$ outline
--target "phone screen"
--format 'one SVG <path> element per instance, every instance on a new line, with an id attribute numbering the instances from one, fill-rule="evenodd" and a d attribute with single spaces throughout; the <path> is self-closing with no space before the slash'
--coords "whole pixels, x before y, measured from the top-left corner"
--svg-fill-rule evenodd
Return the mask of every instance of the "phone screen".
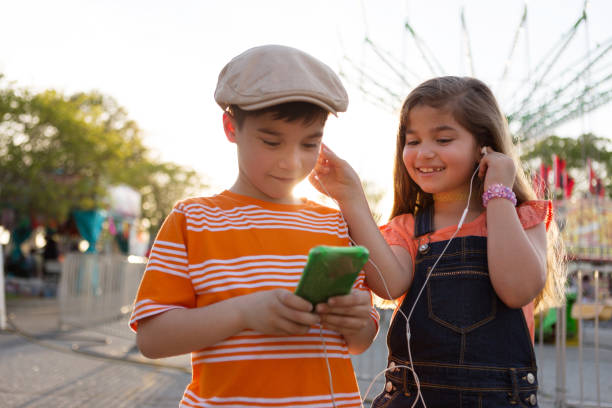
<path id="1" fill-rule="evenodd" d="M 369 256 L 367 248 L 360 246 L 316 246 L 310 250 L 308 259 L 295 293 L 299 296 L 309 301 L 315 305 L 319 303 L 326 302 L 329 297 L 349 294 L 359 273 L 367 261 Z"/>

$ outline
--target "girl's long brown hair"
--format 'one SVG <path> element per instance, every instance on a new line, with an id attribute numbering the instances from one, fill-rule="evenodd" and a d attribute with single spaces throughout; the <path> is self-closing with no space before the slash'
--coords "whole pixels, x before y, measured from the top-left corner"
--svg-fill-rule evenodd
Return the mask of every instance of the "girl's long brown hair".
<path id="1" fill-rule="evenodd" d="M 450 112 L 458 123 L 475 137 L 478 146 L 487 146 L 510 157 L 514 160 L 517 171 L 513 188 L 518 204 L 538 198 L 521 164 L 514 147 L 506 119 L 502 113 L 493 94 L 486 84 L 476 78 L 447 76 L 430 79 L 413 90 L 404 101 L 400 115 L 400 121 L 397 137 L 394 171 L 394 200 L 390 218 L 403 214 L 413 214 L 433 203 L 433 198 L 431 194 L 423 192 L 410 177 L 403 163 L 403 152 L 406 136 L 406 131 L 409 126 L 409 112 L 416 106 L 427 106 Z M 564 290 L 566 275 L 564 249 L 556 224 L 551 221 L 547 234 L 547 279 L 545 287 L 535 300 L 538 308 L 559 304 L 564 298 Z M 475 178 L 476 191 L 480 196 L 483 192 L 483 183 Z"/>

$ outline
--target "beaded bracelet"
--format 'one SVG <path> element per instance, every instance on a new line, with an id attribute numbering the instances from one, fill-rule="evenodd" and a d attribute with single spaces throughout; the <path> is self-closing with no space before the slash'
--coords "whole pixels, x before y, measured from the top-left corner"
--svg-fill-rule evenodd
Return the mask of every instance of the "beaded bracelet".
<path id="1" fill-rule="evenodd" d="M 517 202 L 515 194 L 512 189 L 502 184 L 494 184 L 489 186 L 487 190 L 483 193 L 482 198 L 482 205 L 486 208 L 489 201 L 494 198 L 502 198 L 510 200 L 515 207 L 517 204 Z"/>

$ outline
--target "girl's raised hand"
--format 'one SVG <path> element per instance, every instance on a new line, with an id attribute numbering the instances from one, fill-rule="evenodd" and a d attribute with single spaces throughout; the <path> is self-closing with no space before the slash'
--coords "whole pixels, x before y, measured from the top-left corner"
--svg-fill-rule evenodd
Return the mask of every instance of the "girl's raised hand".
<path id="1" fill-rule="evenodd" d="M 492 148 L 487 146 L 485 148 L 486 154 L 480 159 L 480 166 L 478 174 L 479 178 L 484 179 L 484 188 L 485 190 L 490 186 L 494 184 L 502 184 L 507 187 L 512 188 L 515 180 L 516 170 L 514 162 L 511 157 L 499 152 L 494 151 Z"/>
<path id="2" fill-rule="evenodd" d="M 359 177 L 352 167 L 344 160 L 339 157 L 324 144 L 322 144 L 319 156 L 316 164 L 309 176 L 310 183 L 319 191 L 324 194 L 329 196 L 339 202 L 350 199 L 359 195 L 362 190 L 361 183 Z"/>

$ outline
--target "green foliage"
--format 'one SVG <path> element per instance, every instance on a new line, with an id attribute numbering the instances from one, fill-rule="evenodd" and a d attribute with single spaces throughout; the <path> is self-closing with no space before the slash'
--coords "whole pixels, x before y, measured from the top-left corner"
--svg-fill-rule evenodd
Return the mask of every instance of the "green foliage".
<path id="1" fill-rule="evenodd" d="M 521 159 L 526 162 L 532 162 L 536 159 L 540 159 L 549 166 L 552 167 L 553 155 L 555 154 L 566 161 L 566 169 L 571 172 L 576 179 L 578 189 L 586 192 L 588 188 L 588 180 L 587 159 L 590 159 L 598 177 L 602 179 L 603 183 L 606 187 L 606 193 L 612 197 L 612 140 L 607 138 L 598 137 L 590 133 L 581 135 L 577 138 L 564 138 L 552 135 L 541 140 L 521 156 Z"/>
<path id="2" fill-rule="evenodd" d="M 112 98 L 96 92 L 80 93 L 68 96 L 53 90 L 35 93 L 16 88 L 6 83 L 0 74 L 0 208 L 14 208 L 18 215 L 34 215 L 63 223 L 72 209 L 106 208 L 108 186 L 126 184 L 142 193 L 143 217 L 149 218 L 153 233 L 175 201 L 192 191 L 200 189 L 203 185 L 194 171 L 171 163 L 164 163 L 151 157 L 151 151 L 143 144 L 142 133 L 135 122 L 129 119 L 126 111 Z"/>

